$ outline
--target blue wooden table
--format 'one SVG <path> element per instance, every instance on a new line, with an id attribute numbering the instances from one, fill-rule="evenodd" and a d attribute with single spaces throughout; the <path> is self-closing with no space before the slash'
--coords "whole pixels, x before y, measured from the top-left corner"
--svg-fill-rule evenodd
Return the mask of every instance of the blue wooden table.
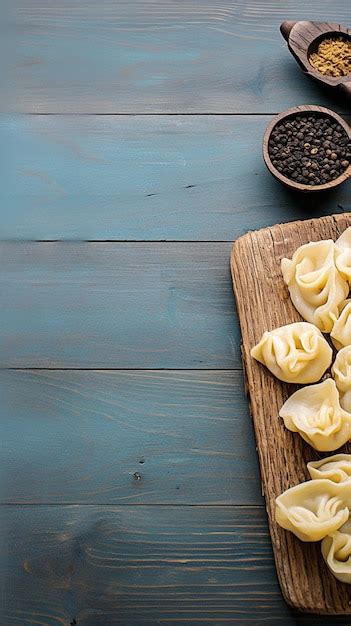
<path id="1" fill-rule="evenodd" d="M 150 624 L 350 624 L 350 620 L 297 615 L 284 604 L 277 582 L 262 497 L 253 434 L 242 382 L 239 334 L 229 272 L 230 243 L 247 230 L 299 218 L 351 210 L 350 185 L 320 198 L 297 196 L 280 187 L 265 170 L 261 156 L 262 134 L 273 113 L 304 102 L 330 106 L 346 116 L 351 109 L 304 78 L 279 35 L 279 23 L 285 19 L 321 19 L 351 24 L 351 6 L 348 0 L 309 2 L 302 0 L 99 0 L 2 0 L 1 41 L 2 100 L 1 105 L 0 383 L 1 441 L 1 626 L 142 626 Z"/>

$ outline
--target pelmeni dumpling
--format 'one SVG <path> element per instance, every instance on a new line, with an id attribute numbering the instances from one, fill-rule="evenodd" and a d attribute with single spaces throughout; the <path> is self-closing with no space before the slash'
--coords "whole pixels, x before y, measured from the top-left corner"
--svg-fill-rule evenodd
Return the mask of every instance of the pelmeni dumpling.
<path id="1" fill-rule="evenodd" d="M 333 324 L 339 313 L 338 307 L 346 299 L 349 292 L 349 287 L 347 282 L 338 271 L 335 264 L 335 243 L 331 240 L 323 240 L 318 242 L 313 242 L 300 246 L 295 252 L 291 260 L 284 258 L 281 263 L 283 278 L 288 287 L 291 299 L 295 307 L 305 320 L 316 325 L 323 332 L 328 333 L 332 330 Z"/>
<path id="2" fill-rule="evenodd" d="M 334 377 L 339 393 L 341 407 L 346 411 L 351 413 L 351 346 L 347 346 L 338 352 L 332 368 L 332 376 Z"/>
<path id="3" fill-rule="evenodd" d="M 276 499 L 276 520 L 279 525 L 292 532 L 303 541 L 318 541 L 339 529 L 349 518 L 351 502 L 351 490 L 347 483 L 336 484 L 329 480 L 313 480 L 298 485 L 287 490 Z"/>
<path id="4" fill-rule="evenodd" d="M 344 583 L 351 584 L 351 518 L 338 530 L 324 538 L 321 545 L 322 553 L 325 561 L 332 574 L 339 580 Z"/>
<path id="5" fill-rule="evenodd" d="M 283 418 L 286 428 L 293 432 L 298 432 L 303 439 L 318 451 L 333 451 L 346 443 L 351 438 L 351 415 L 342 409 L 339 402 L 339 394 L 334 380 L 330 378 L 321 383 L 300 389 L 290 396 L 281 409 L 279 415 Z"/>
<path id="6" fill-rule="evenodd" d="M 335 255 L 336 261 L 336 266 L 341 275 L 351 284 L 351 227 L 346 229 L 335 243 L 336 254 Z"/>
<path id="7" fill-rule="evenodd" d="M 309 473 L 312 479 L 328 479 L 336 483 L 351 481 L 351 454 L 338 454 L 316 461 L 308 462 L 307 466 Z"/>
<path id="8" fill-rule="evenodd" d="M 338 351 L 345 346 L 351 345 L 351 300 L 347 298 L 339 307 L 339 316 L 335 319 L 330 335 L 334 345 Z"/>
<path id="9" fill-rule="evenodd" d="M 306 384 L 318 381 L 330 365 L 332 358 L 332 350 L 320 331 L 314 325 L 304 322 L 296 322 L 264 333 L 260 341 L 251 351 L 251 356 L 263 364 L 279 379 L 288 382 Z"/>

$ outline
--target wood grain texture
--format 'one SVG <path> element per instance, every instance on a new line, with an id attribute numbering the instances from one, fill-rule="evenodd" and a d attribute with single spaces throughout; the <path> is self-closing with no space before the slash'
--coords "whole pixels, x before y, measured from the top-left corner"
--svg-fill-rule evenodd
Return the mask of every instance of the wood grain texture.
<path id="1" fill-rule="evenodd" d="M 258 483 L 258 472 L 251 425 L 243 390 L 242 372 L 150 371 L 4 371 L 0 372 L 0 417 L 2 438 L 0 458 L 1 501 L 7 503 L 153 503 L 262 504 Z"/>
<path id="2" fill-rule="evenodd" d="M 335 192 L 316 198 L 303 198 L 292 193 L 274 180 L 265 167 L 262 157 L 262 141 L 265 128 L 270 120 L 269 116 L 29 116 L 0 117 L 0 139 L 3 148 L 0 152 L 0 198 L 2 207 L 1 239 L 96 239 L 133 240 L 233 240 L 249 230 L 284 221 L 328 214 L 351 207 L 350 185 L 346 184 Z"/>
<path id="3" fill-rule="evenodd" d="M 7 539 L 6 549 L 0 551 L 0 567 L 2 582 L 1 623 L 7 626 L 68 626 L 74 622 L 79 626 L 143 626 L 147 624 L 242 624 L 253 626 L 260 623 L 290 626 L 299 624 L 332 625 L 320 616 L 316 618 L 299 616 L 290 612 L 281 597 L 276 579 L 270 544 L 263 507 L 157 507 L 97 507 L 91 506 L 43 507 L 0 507 L 1 527 Z M 334 620 L 333 626 L 350 622 Z"/>
<path id="4" fill-rule="evenodd" d="M 192 112 L 199 113 L 275 112 L 298 104 L 314 102 L 327 105 L 332 103 L 314 84 L 302 80 L 301 73 L 282 42 L 278 26 L 285 19 L 313 19 L 351 23 L 351 6 L 344 0 L 322 0 L 313 6 L 301 0 L 279 0 L 242 2 L 238 0 L 157 0 L 100 0 L 71 0 L 38 2 L 34 0 L 2 0 L 3 16 L 1 24 L 1 44 L 4 81 L 1 105 L 3 110 L 43 113 L 48 112 L 99 113 Z"/>
<path id="5" fill-rule="evenodd" d="M 230 282 L 229 264 L 230 244 L 69 243 L 2 243 L 0 245 L 0 262 L 1 266 L 0 287 L 3 306 L 0 315 L 0 327 L 7 330 L 0 337 L 0 366 L 5 367 L 154 368 L 221 369 L 240 367 L 240 346 L 239 333 L 233 313 L 233 298 Z"/>
<path id="6" fill-rule="evenodd" d="M 329 614 L 344 613 L 351 614 L 351 587 L 338 582 L 331 574 L 326 575 L 323 569 L 319 544 L 303 544 L 292 534 L 279 527 L 275 520 L 275 498 L 288 488 L 308 479 L 306 464 L 309 460 L 326 456 L 316 452 L 296 434 L 285 429 L 283 422 L 278 416 L 279 410 L 292 391 L 292 387 L 277 380 L 269 372 L 250 357 L 250 349 L 259 341 L 263 332 L 301 319 L 291 302 L 280 271 L 280 262 L 283 257 L 291 258 L 294 251 L 302 244 L 323 239 L 336 239 L 351 223 L 351 213 L 312 220 L 280 225 L 246 235 L 235 243 L 232 254 L 232 272 L 243 341 L 243 358 L 261 469 L 262 485 L 266 500 L 270 529 L 278 575 L 284 596 L 290 604 L 303 610 Z M 351 452 L 350 444 L 344 450 Z"/>

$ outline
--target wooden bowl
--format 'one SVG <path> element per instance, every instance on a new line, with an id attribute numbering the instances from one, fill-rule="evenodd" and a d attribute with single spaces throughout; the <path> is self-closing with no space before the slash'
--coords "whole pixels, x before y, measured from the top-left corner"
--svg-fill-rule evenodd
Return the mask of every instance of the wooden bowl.
<path id="1" fill-rule="evenodd" d="M 266 129 L 263 140 L 263 156 L 266 166 L 274 177 L 288 187 L 292 189 L 304 192 L 317 192 L 331 189 L 341 184 L 351 176 L 351 163 L 343 173 L 335 179 L 326 183 L 319 185 L 308 185 L 299 183 L 285 176 L 276 169 L 271 160 L 268 149 L 270 136 L 276 125 L 286 118 L 293 117 L 297 114 L 306 113 L 321 113 L 329 117 L 334 121 L 338 122 L 345 130 L 350 140 L 351 138 L 351 130 L 348 124 L 337 114 L 333 111 L 327 108 L 315 105 L 302 105 L 287 110 L 275 116 Z"/>
<path id="2" fill-rule="evenodd" d="M 309 61 L 310 54 L 316 50 L 321 40 L 330 37 L 340 36 L 351 41 L 351 30 L 346 27 L 336 23 L 325 22 L 303 21 L 296 22 L 290 21 L 286 21 L 281 24 L 280 29 L 283 36 L 287 41 L 289 49 L 305 73 L 313 79 L 321 83 L 329 88 L 333 88 L 342 93 L 346 97 L 351 98 L 351 74 L 339 77 L 335 77 L 323 75 L 312 66 Z"/>

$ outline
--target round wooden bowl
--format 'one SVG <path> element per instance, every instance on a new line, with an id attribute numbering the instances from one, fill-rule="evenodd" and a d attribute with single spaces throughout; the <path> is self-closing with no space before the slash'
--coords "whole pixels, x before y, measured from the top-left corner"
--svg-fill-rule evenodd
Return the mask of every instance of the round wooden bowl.
<path id="1" fill-rule="evenodd" d="M 266 166 L 274 177 L 289 188 L 303 192 L 317 192 L 331 189 L 341 184 L 351 176 L 351 163 L 343 173 L 335 179 L 327 183 L 319 185 L 307 185 L 296 182 L 280 173 L 274 166 L 269 155 L 268 147 L 271 133 L 275 126 L 284 119 L 295 116 L 300 113 L 322 113 L 336 121 L 344 128 L 350 140 L 351 138 L 351 130 L 348 124 L 337 114 L 333 111 L 327 108 L 315 105 L 301 105 L 287 110 L 275 116 L 266 129 L 263 140 L 263 156 Z"/>

